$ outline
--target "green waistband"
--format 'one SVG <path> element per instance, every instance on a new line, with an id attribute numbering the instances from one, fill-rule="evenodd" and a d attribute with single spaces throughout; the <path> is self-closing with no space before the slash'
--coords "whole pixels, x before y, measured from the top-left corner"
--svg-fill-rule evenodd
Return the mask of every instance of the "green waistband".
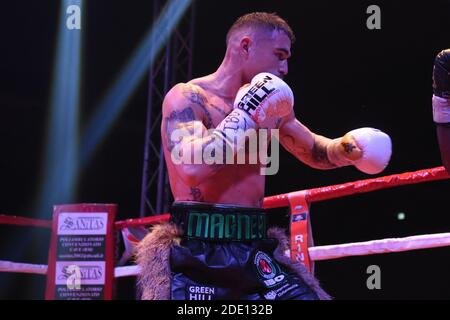
<path id="1" fill-rule="evenodd" d="M 257 208 L 249 208 L 219 205 L 214 205 L 198 203 L 186 203 L 174 203 L 171 212 L 171 221 L 182 227 L 185 233 L 184 236 L 190 239 L 212 240 L 219 241 L 251 241 L 265 238 L 266 228 L 265 214 L 263 209 Z"/>

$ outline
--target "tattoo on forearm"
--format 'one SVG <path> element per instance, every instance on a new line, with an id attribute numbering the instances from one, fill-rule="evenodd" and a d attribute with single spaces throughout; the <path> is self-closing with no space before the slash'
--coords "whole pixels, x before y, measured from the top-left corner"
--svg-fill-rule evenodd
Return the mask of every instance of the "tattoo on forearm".
<path id="1" fill-rule="evenodd" d="M 314 162 L 323 166 L 326 168 L 332 168 L 337 167 L 329 161 L 327 153 L 327 146 L 323 144 L 320 144 L 315 138 L 312 153 L 312 159 Z"/>
<path id="2" fill-rule="evenodd" d="M 312 153 L 312 159 L 317 162 L 327 162 L 328 160 L 326 147 L 323 146 L 316 143 L 314 143 Z"/>
<path id="3" fill-rule="evenodd" d="M 327 146 L 315 139 L 312 150 L 307 150 L 303 147 L 298 145 L 295 140 L 295 138 L 289 135 L 282 136 L 283 144 L 287 150 L 301 160 L 308 164 L 318 168 L 329 169 L 337 167 L 328 160 L 327 151 Z"/>

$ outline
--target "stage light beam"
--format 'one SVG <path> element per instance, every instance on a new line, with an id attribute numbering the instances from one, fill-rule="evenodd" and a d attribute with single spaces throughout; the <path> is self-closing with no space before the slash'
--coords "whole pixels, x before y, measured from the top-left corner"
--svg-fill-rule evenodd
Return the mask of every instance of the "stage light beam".
<path id="1" fill-rule="evenodd" d="M 82 134 L 81 143 L 81 169 L 85 166 L 97 147 L 104 138 L 125 107 L 128 100 L 146 73 L 150 65 L 154 63 L 157 55 L 175 28 L 193 0 L 170 0 L 163 9 L 154 25 L 148 32 L 143 41 L 131 56 L 130 60 L 113 84 L 108 92 L 101 101 L 94 114 L 91 118 Z"/>
<path id="2" fill-rule="evenodd" d="M 78 147 L 78 128 L 80 93 L 81 65 L 81 48 L 82 34 L 81 21 L 77 20 L 82 18 L 82 6 L 83 0 L 62 0 L 61 3 L 59 27 L 51 91 L 49 115 L 43 167 L 43 179 L 40 186 L 37 207 L 38 216 L 42 218 L 49 218 L 52 214 L 52 205 L 59 203 L 71 202 L 74 196 L 77 176 Z"/>

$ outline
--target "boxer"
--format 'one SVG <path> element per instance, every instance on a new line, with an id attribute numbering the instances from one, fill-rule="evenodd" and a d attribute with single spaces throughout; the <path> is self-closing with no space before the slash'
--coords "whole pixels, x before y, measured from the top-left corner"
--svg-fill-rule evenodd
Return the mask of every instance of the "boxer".
<path id="1" fill-rule="evenodd" d="M 433 69 L 433 95 L 432 99 L 433 113 L 433 119 L 436 125 L 437 134 L 442 162 L 448 173 L 450 173 L 450 48 L 442 51 L 436 56 Z"/>
<path id="2" fill-rule="evenodd" d="M 331 299 L 313 275 L 307 272 L 303 265 L 292 261 L 284 255 L 289 240 L 281 229 L 267 229 L 263 208 L 265 176 L 260 174 L 261 164 L 229 164 L 225 162 L 210 164 L 174 164 L 172 150 L 188 153 L 195 149 L 217 146 L 217 150 L 231 150 L 235 154 L 245 146 L 247 139 L 240 134 L 249 130 L 278 130 L 280 143 L 301 162 L 318 169 L 332 169 L 351 165 L 368 174 L 379 174 L 388 164 L 391 154 L 391 141 L 388 135 L 376 129 L 364 128 L 353 130 L 341 137 L 332 139 L 313 133 L 296 118 L 294 110 L 294 95 L 288 84 L 282 79 L 288 72 L 288 60 L 291 54 L 291 45 L 295 40 L 294 33 L 285 20 L 273 13 L 255 12 L 240 17 L 229 30 L 226 39 L 227 48 L 224 59 L 218 69 L 213 74 L 175 85 L 166 95 L 163 104 L 162 139 L 171 188 L 175 199 L 171 211 L 171 223 L 156 226 L 139 245 L 137 259 L 142 269 L 139 281 L 145 299 L 184 299 L 189 300 L 234 299 L 262 300 L 267 299 Z M 192 132 L 199 127 L 204 134 L 194 134 L 189 138 L 173 139 L 173 132 L 181 129 Z"/>

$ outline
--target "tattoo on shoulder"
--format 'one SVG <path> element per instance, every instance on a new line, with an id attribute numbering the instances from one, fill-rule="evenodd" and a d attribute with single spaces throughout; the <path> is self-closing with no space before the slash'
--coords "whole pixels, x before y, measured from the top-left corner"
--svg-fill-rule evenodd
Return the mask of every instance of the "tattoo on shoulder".
<path id="1" fill-rule="evenodd" d="M 204 125 L 208 129 L 212 127 L 212 118 L 210 113 L 206 107 L 206 106 L 208 102 L 206 96 L 193 87 L 191 86 L 186 86 L 183 90 L 183 95 L 188 99 L 191 104 L 198 106 L 202 109 L 206 117 Z"/>
<path id="2" fill-rule="evenodd" d="M 202 104 L 202 105 L 206 104 L 207 100 L 205 96 L 198 91 L 195 87 L 191 86 L 185 86 L 182 92 L 183 94 L 191 103 L 196 104 Z"/>

